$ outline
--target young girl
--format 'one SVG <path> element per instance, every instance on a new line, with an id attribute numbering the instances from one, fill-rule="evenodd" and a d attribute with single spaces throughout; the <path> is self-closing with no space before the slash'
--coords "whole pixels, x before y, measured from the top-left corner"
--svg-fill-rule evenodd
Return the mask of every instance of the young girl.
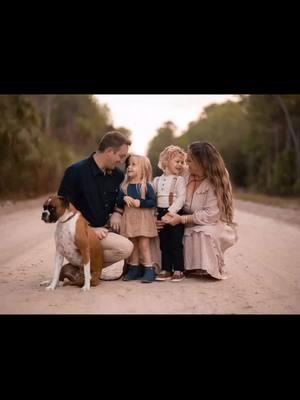
<path id="1" fill-rule="evenodd" d="M 153 184 L 155 192 L 157 196 L 157 206 L 158 220 L 164 221 L 166 213 L 181 214 L 186 195 L 186 185 L 184 179 L 180 174 L 184 171 L 186 153 L 180 147 L 171 145 L 162 151 L 159 157 L 158 167 L 164 172 L 161 176 L 155 178 Z M 166 224 L 159 232 L 161 255 L 161 260 L 162 270 L 155 279 L 161 281 L 169 280 L 176 282 L 183 280 L 184 276 L 183 238 L 184 230 L 184 224 L 179 224 L 175 226 Z"/>
<path id="2" fill-rule="evenodd" d="M 148 157 L 137 155 L 130 155 L 126 161 L 126 173 L 117 202 L 117 206 L 124 209 L 120 227 L 120 234 L 130 239 L 134 245 L 134 249 L 128 260 L 128 271 L 123 280 L 127 281 L 142 278 L 142 283 L 152 283 L 155 279 L 155 266 L 154 268 L 150 248 L 150 239 L 158 236 L 154 215 L 156 200 L 154 191 L 151 184 L 152 176 L 152 168 Z"/>
<path id="3" fill-rule="evenodd" d="M 186 200 L 184 206 L 184 215 L 172 214 L 171 212 L 166 218 L 168 223 L 175 226 L 180 223 L 185 225 L 184 240 L 184 252 L 185 268 L 187 272 L 192 272 L 198 274 L 207 274 L 216 279 L 225 279 L 226 275 L 224 271 L 224 251 L 237 241 L 237 236 L 233 219 L 233 211 L 232 190 L 229 175 L 221 155 L 218 151 L 212 144 L 205 142 L 194 142 L 189 146 L 187 160 L 189 172 L 185 178 L 187 189 Z"/>

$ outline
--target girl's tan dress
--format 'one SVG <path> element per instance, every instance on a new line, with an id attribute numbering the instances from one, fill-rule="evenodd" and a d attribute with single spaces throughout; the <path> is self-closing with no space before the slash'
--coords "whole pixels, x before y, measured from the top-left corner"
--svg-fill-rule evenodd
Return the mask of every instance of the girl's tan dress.
<path id="1" fill-rule="evenodd" d="M 155 222 L 154 208 L 139 208 L 129 207 L 125 205 L 123 215 L 121 220 L 120 233 L 124 236 L 128 238 L 140 237 L 140 236 L 152 238 L 157 236 L 157 230 Z"/>
<path id="2" fill-rule="evenodd" d="M 133 207 L 129 207 L 125 204 L 124 208 L 124 212 L 121 221 L 120 230 L 120 234 L 128 238 L 143 237 L 153 238 L 158 236 L 155 220 L 155 194 L 152 185 L 148 182 L 145 197 L 145 201 L 141 199 L 140 184 L 129 184 L 127 190 L 128 195 L 132 197 L 141 201 L 141 207 L 137 208 Z M 120 200 L 120 204 L 124 204 L 124 200 Z M 124 195 L 123 191 L 120 196 Z"/>

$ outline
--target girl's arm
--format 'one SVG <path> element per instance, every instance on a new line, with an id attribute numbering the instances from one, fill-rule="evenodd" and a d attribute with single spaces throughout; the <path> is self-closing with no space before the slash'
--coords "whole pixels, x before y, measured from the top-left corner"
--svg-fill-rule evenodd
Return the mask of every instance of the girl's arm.
<path id="1" fill-rule="evenodd" d="M 151 184 L 147 183 L 147 187 L 146 198 L 140 200 L 140 208 L 154 208 L 156 205 L 156 196 L 153 188 Z"/>

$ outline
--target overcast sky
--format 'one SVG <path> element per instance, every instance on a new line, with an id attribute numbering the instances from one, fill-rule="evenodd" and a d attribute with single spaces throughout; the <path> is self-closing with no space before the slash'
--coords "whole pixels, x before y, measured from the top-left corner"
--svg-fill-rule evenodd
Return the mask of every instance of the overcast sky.
<path id="1" fill-rule="evenodd" d="M 235 100 L 234 95 L 96 95 L 102 104 L 107 104 L 111 111 L 114 126 L 117 127 L 123 126 L 131 130 L 132 134 L 131 138 L 133 143 L 130 150 L 139 154 L 146 154 L 148 144 L 160 126 L 165 122 L 169 120 L 173 122 L 178 128 L 178 135 L 187 129 L 189 123 L 197 119 L 201 113 L 204 107 L 212 103 L 221 103 L 230 100 Z"/>

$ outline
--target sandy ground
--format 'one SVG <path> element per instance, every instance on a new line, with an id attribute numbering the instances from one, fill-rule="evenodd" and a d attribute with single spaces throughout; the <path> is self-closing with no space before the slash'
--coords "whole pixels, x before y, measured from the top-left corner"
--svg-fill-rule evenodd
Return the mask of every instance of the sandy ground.
<path id="1" fill-rule="evenodd" d="M 85 293 L 76 287 L 62 287 L 51 293 L 39 285 L 41 281 L 52 278 L 54 247 L 54 225 L 45 224 L 41 219 L 41 208 L 44 198 L 23 202 L 0 205 L 0 223 L 1 231 L 0 254 L 0 314 L 7 314 L 300 314 L 300 210 L 287 210 L 240 201 L 236 202 L 236 219 L 239 225 L 239 242 L 224 255 L 229 279 L 221 282 L 204 278 L 189 278 L 180 283 L 166 282 L 155 282 L 151 284 L 142 284 L 138 281 L 128 282 L 119 281 L 105 282 Z M 121 264 L 105 269 L 104 276 L 115 276 L 120 272 Z"/>

